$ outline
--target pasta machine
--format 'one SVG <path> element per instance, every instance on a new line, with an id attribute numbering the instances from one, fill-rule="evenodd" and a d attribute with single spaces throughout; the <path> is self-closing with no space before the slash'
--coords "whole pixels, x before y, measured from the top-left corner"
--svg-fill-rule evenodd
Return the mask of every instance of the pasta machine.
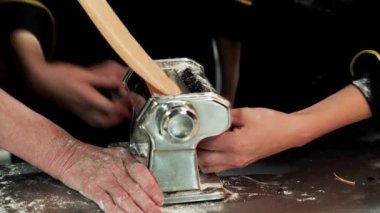
<path id="1" fill-rule="evenodd" d="M 204 174 L 199 171 L 196 154 L 197 145 L 202 139 L 222 133 L 230 127 L 230 103 L 218 94 L 205 76 L 203 67 L 193 60 L 186 58 L 173 58 L 175 59 L 154 60 L 160 67 L 180 88 L 182 94 L 174 95 L 159 95 L 151 94 L 149 86 L 130 68 L 122 80 L 127 89 L 144 97 L 145 101 L 135 107 L 132 120 L 129 149 L 134 156 L 146 165 L 156 178 L 165 196 L 164 204 L 173 204 L 217 200 L 224 199 L 224 192 L 222 183 L 216 174 Z"/>

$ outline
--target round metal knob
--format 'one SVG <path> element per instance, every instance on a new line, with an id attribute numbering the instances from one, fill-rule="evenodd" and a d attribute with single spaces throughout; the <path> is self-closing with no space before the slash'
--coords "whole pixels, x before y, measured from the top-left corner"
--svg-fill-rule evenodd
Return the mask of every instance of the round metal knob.
<path id="1" fill-rule="evenodd" d="M 198 123 L 195 112 L 191 109 L 183 106 L 181 107 L 176 107 L 166 112 L 163 118 L 162 129 L 168 136 L 176 141 L 182 142 L 187 140 L 193 136 L 196 132 L 198 127 Z"/>

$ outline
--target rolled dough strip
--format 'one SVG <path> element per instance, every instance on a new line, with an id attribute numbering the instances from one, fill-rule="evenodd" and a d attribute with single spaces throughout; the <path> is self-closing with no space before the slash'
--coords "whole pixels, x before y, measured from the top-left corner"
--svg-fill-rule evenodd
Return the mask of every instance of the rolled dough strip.
<path id="1" fill-rule="evenodd" d="M 131 68 L 150 85 L 151 90 L 152 91 L 167 95 L 179 94 L 180 90 L 177 84 L 168 77 L 144 50 L 131 34 L 121 21 L 107 2 L 106 0 L 78 0 L 81 5 L 97 28 L 115 51 L 124 61 Z"/>

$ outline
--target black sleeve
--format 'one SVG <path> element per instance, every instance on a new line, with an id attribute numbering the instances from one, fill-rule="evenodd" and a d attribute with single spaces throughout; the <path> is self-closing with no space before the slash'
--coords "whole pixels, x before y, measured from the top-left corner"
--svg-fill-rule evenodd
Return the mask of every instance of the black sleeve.
<path id="1" fill-rule="evenodd" d="M 352 77 L 352 84 L 358 88 L 366 99 L 368 103 L 374 118 L 377 120 L 380 116 L 380 55 L 377 51 L 373 50 L 364 50 L 357 53 L 353 59 L 352 59 L 350 68 Z"/>
<path id="2" fill-rule="evenodd" d="M 31 32 L 37 37 L 41 44 L 44 51 L 46 57 L 49 57 L 52 53 L 54 47 L 55 37 L 55 32 L 54 19 L 48 8 L 39 1 L 31 1 L 12 0 L 8 1 L 0 1 L 0 54 L 8 55 L 10 50 L 10 34 L 14 31 L 18 29 L 22 29 L 27 30 Z"/>
<path id="3" fill-rule="evenodd" d="M 250 16 L 252 4 L 252 0 L 218 0 L 217 3 L 213 3 L 214 7 L 212 8 L 214 15 L 213 23 L 211 23 L 212 27 L 214 31 L 214 36 L 220 36 L 228 38 L 234 40 L 240 40 L 246 33 L 245 31 L 247 30 L 250 22 Z"/>
<path id="4" fill-rule="evenodd" d="M 373 117 L 377 122 L 380 117 L 380 42 L 379 38 L 380 34 L 378 30 L 378 16 L 380 9 L 380 1 L 364 0 L 353 0 L 354 4 L 353 3 L 350 11 L 349 22 L 350 31 L 346 33 L 350 40 L 350 44 L 353 48 L 354 52 L 352 52 L 353 57 L 351 61 L 350 68 L 352 79 L 352 84 L 360 90 L 366 99 L 373 115 Z"/>

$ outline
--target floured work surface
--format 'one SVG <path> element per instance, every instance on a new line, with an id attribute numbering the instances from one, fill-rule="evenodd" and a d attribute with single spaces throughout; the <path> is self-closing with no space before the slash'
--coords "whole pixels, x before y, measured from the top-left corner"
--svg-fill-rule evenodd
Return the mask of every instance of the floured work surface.
<path id="1" fill-rule="evenodd" d="M 314 143 L 309 146 L 284 153 L 257 163 L 247 168 L 224 174 L 236 176 L 223 176 L 222 181 L 227 192 L 227 198 L 222 201 L 167 206 L 162 208 L 162 212 L 173 213 L 189 212 L 193 213 L 214 212 L 318 212 L 380 212 L 380 142 L 379 144 L 380 134 L 375 133 L 370 137 L 355 138 L 351 135 L 340 137 L 328 137 L 319 142 Z M 59 182 L 31 167 L 26 164 L 15 164 L 6 166 L 0 166 L 0 212 L 101 212 L 95 203 L 85 198 L 79 193 L 68 188 Z"/>
<path id="2" fill-rule="evenodd" d="M 74 212 L 82 213 L 95 212 L 101 212 L 95 203 L 85 198 L 77 192 L 70 189 L 58 181 L 26 164 L 22 163 L 0 167 L 0 212 L 46 212 L 65 212 L 69 213 Z"/>

